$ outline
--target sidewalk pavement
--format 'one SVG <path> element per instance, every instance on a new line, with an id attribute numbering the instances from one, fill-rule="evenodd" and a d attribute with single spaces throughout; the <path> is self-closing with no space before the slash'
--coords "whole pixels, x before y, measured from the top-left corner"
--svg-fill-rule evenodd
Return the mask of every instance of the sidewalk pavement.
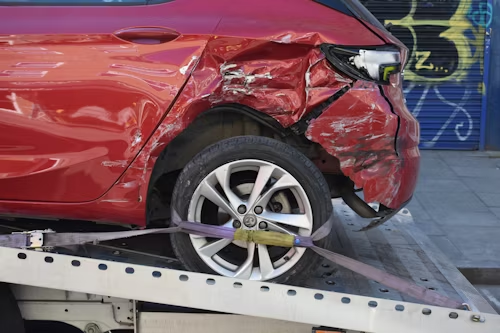
<path id="1" fill-rule="evenodd" d="M 408 207 L 420 229 L 424 231 L 428 236 L 452 261 L 458 267 L 500 267 L 500 152 L 440 151 L 429 151 L 422 151 L 421 169 L 416 194 Z"/>

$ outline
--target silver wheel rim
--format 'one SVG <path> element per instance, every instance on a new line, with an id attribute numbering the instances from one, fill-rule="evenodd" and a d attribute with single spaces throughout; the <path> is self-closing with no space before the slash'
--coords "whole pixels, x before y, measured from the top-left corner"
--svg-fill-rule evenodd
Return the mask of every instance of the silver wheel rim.
<path id="1" fill-rule="evenodd" d="M 304 236 L 311 235 L 313 226 L 312 209 L 306 193 L 298 181 L 284 169 L 272 163 L 260 160 L 248 159 L 228 163 L 219 167 L 202 180 L 195 191 L 189 205 L 188 220 L 197 223 L 210 223 L 235 229 L 234 222 L 239 221 L 242 229 L 255 230 L 269 230 Z M 209 239 L 191 234 L 190 239 L 196 252 L 207 265 L 220 275 L 237 278 L 263 281 L 278 277 L 291 269 L 305 253 L 305 248 L 292 248 L 288 249 L 224 239 Z M 209 220 L 205 214 L 207 205 L 217 212 L 217 223 L 214 218 Z M 253 181 L 246 179 L 239 185 L 243 173 L 247 178 L 250 174 L 255 175 Z M 242 259 L 228 258 L 232 252 L 241 254 Z M 247 208 L 243 214 L 242 205 Z M 236 186 L 232 185 L 236 180 Z"/>

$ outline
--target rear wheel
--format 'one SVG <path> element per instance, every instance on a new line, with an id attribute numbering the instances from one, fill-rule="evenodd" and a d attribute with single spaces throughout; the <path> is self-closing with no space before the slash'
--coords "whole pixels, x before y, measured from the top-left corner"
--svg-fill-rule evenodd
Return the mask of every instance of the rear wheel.
<path id="1" fill-rule="evenodd" d="M 240 228 L 250 230 L 269 230 L 304 236 L 310 235 L 327 220 L 332 209 L 328 186 L 322 174 L 308 158 L 290 146 L 275 140 L 263 137 L 245 136 L 224 140 L 205 149 L 187 164 L 179 176 L 173 192 L 171 208 L 176 210 L 182 219 L 199 223 L 222 225 L 228 228 Z M 171 236 L 174 252 L 187 269 L 200 272 L 215 273 L 226 276 L 254 280 L 269 280 L 283 282 L 299 281 L 308 276 L 318 263 L 319 257 L 311 251 L 301 248 L 287 248 L 237 241 L 202 237 L 178 233 Z"/>

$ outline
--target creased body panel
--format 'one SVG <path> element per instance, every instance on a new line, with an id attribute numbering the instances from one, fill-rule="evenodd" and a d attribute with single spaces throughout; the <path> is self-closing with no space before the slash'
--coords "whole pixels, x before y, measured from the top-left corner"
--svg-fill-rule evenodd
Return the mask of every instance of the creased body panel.
<path id="1" fill-rule="evenodd" d="M 341 168 L 344 174 L 352 179 L 358 188 L 364 188 L 364 197 L 367 202 L 379 202 L 391 208 L 398 208 L 411 197 L 416 183 L 414 172 L 418 172 L 418 149 L 416 148 L 416 156 L 406 149 L 402 149 L 402 156 L 398 156 L 395 146 L 398 127 L 398 115 L 394 114 L 389 103 L 382 94 L 379 85 L 359 81 L 354 84 L 353 88 L 333 104 L 319 117 L 311 123 L 306 133 L 307 138 L 322 145 L 326 151 L 340 160 Z M 402 134 L 404 138 L 408 134 Z"/>
<path id="2" fill-rule="evenodd" d="M 137 188 L 140 198 L 147 196 L 147 185 L 156 160 L 161 151 L 199 115 L 203 112 L 217 106 L 233 103 L 238 103 L 272 116 L 285 127 L 289 127 L 314 108 L 351 82 L 351 80 L 333 71 L 318 49 L 310 45 L 284 45 L 272 42 L 256 41 L 223 37 L 210 40 L 203 55 L 174 106 L 128 170 L 102 200 L 126 208 L 129 204 L 142 207 L 145 203 L 137 201 Z M 270 59 L 263 62 L 261 58 L 263 50 L 282 59 Z M 230 45 L 245 45 L 244 48 L 234 50 Z M 134 184 L 134 187 L 124 187 L 123 184 Z"/>
<path id="3" fill-rule="evenodd" d="M 42 201 L 79 202 L 94 200 L 107 191 L 125 170 L 147 140 L 178 93 L 188 75 L 182 68 L 199 57 L 207 40 L 182 37 L 167 45 L 142 45 L 125 42 L 111 35 L 13 35 L 0 37 L 0 70 L 0 199 Z"/>

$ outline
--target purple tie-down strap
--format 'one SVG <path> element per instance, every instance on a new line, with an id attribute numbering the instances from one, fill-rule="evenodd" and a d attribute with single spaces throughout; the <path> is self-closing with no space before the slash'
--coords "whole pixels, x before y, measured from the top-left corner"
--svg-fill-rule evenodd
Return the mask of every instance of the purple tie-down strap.
<path id="1" fill-rule="evenodd" d="M 407 295 L 423 301 L 428 304 L 456 309 L 463 309 L 463 303 L 457 301 L 421 286 L 403 279 L 374 267 L 334 252 L 329 251 L 323 248 L 313 246 L 311 249 L 326 259 L 334 263 L 366 277 L 377 282 Z"/>
<path id="2" fill-rule="evenodd" d="M 380 283 L 386 286 L 420 300 L 428 304 L 453 308 L 463 308 L 463 304 L 426 288 L 405 280 L 363 263 L 316 246 L 313 242 L 328 236 L 332 228 L 333 222 L 333 215 L 328 221 L 315 231 L 312 236 L 294 236 L 294 246 L 310 248 L 323 257 L 332 262 Z M 225 227 L 182 221 L 177 213 L 173 212 L 172 221 L 175 226 L 168 228 L 113 232 L 81 233 L 43 233 L 43 247 L 49 247 L 82 244 L 91 242 L 95 243 L 115 239 L 125 238 L 156 233 L 168 233 L 183 232 L 204 237 L 234 239 L 235 229 Z M 30 234 L 21 234 L 17 235 L 0 235 L 0 246 L 15 247 L 29 247 Z"/>
<path id="3" fill-rule="evenodd" d="M 235 229 L 230 228 L 221 226 L 210 225 L 199 223 L 188 222 L 182 221 L 177 224 L 181 231 L 186 233 L 193 234 L 204 237 L 221 238 L 230 239 L 234 239 Z"/>
<path id="4" fill-rule="evenodd" d="M 234 239 L 234 235 L 235 229 L 220 226 L 208 225 L 205 224 L 182 221 L 178 213 L 174 210 L 172 213 L 172 223 L 177 226 L 184 232 L 204 237 Z M 326 237 L 330 234 L 333 224 L 333 213 L 328 220 L 310 236 L 305 236 L 295 235 L 294 244 L 299 247 L 314 247 L 314 241 L 317 241 Z"/>
<path id="5" fill-rule="evenodd" d="M 180 231 L 185 233 L 197 235 L 203 237 L 234 239 L 235 229 L 225 227 L 221 226 L 208 225 L 199 223 L 195 223 L 182 221 L 176 225 L 180 228 Z M 314 245 L 312 237 L 306 236 L 301 236 L 297 235 L 294 240 L 294 244 L 299 247 L 313 247 Z"/>
<path id="6" fill-rule="evenodd" d="M 334 218 L 333 213 L 328 220 L 309 237 L 305 236 L 295 236 L 294 244 L 298 247 L 308 247 L 326 259 L 334 263 L 398 291 L 407 295 L 423 301 L 429 304 L 457 309 L 463 308 L 463 303 L 457 301 L 442 295 L 436 292 L 410 282 L 393 275 L 374 267 L 314 245 L 313 241 L 317 241 L 329 235 L 333 226 L 333 220 Z M 224 238 L 234 239 L 234 229 L 181 221 L 178 215 L 174 223 L 180 227 L 181 231 L 192 233 L 205 237 Z"/>

